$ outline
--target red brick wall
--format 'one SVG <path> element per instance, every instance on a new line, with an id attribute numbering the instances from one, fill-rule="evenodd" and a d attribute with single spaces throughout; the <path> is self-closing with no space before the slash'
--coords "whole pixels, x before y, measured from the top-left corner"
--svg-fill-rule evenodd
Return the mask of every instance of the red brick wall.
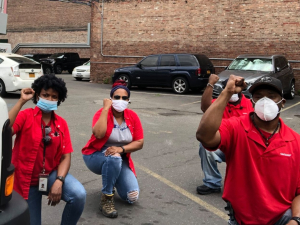
<path id="1" fill-rule="evenodd" d="M 282 54 L 291 60 L 300 60 L 299 40 L 300 16 L 299 18 L 300 6 L 298 0 L 214 0 L 210 1 L 202 0 L 146 0 L 130 0 L 123 2 L 116 1 L 104 2 L 103 55 L 131 55 L 141 56 L 158 53 L 187 52 L 205 53 L 208 57 L 225 58 L 234 58 L 238 55 L 246 53 L 261 54 Z M 101 64 L 105 62 L 123 63 L 128 62 L 134 63 L 141 59 L 130 58 L 102 57 L 100 51 L 101 29 L 101 0 L 100 3 L 95 3 L 92 8 L 92 31 L 91 54 L 92 62 L 98 62 L 92 65 L 91 75 L 93 81 L 100 82 L 112 74 L 114 69 L 121 66 L 117 64 Z M 298 72 L 296 76 L 297 81 L 296 86 L 300 90 L 300 76 Z"/>
<path id="2" fill-rule="evenodd" d="M 1 36 L 0 38 L 7 38 L 12 45 L 12 49 L 19 43 L 87 43 L 87 25 L 91 19 L 91 8 L 88 6 L 76 4 L 59 2 L 58 1 L 38 0 L 15 0 L 13 1 L 8 1 L 8 6 L 7 10 L 8 16 L 7 35 Z M 60 52 L 64 49 L 21 49 L 16 53 L 20 54 L 27 53 L 37 53 Z M 71 50 L 79 52 L 82 57 L 89 57 L 89 49 L 73 49 Z"/>

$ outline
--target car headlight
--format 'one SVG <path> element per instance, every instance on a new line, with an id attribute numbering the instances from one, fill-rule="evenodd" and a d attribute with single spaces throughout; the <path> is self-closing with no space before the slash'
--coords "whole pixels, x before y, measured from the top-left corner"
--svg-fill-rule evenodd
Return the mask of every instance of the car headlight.
<path id="1" fill-rule="evenodd" d="M 86 72 L 90 72 L 90 69 L 87 69 Z"/>
<path id="2" fill-rule="evenodd" d="M 76 70 L 76 68 L 74 68 L 73 71 L 74 73 Z"/>

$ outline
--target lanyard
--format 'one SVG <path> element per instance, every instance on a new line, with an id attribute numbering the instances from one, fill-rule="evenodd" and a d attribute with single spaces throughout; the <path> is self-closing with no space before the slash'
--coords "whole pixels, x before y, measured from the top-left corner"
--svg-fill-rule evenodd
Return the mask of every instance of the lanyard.
<path id="1" fill-rule="evenodd" d="M 43 123 L 41 123 L 42 133 L 44 137 L 42 140 L 43 142 L 43 165 L 42 174 L 45 174 L 45 160 L 46 148 L 45 139 L 44 139 L 46 136 L 46 132 L 44 128 Z"/>

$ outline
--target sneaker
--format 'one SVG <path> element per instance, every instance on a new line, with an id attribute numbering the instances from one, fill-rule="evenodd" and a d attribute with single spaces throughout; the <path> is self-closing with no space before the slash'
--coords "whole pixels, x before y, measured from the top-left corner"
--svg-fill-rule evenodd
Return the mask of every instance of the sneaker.
<path id="1" fill-rule="evenodd" d="M 198 186 L 197 189 L 198 194 L 203 195 L 205 195 L 213 193 L 219 193 L 221 192 L 221 188 L 212 188 L 208 187 L 205 185 L 200 185 L 202 186 Z"/>
<path id="2" fill-rule="evenodd" d="M 114 194 L 110 195 L 106 195 L 102 193 L 101 198 L 101 200 L 99 208 L 103 215 L 110 218 L 114 218 L 118 217 L 118 213 L 116 209 L 115 210 L 114 201 Z"/>

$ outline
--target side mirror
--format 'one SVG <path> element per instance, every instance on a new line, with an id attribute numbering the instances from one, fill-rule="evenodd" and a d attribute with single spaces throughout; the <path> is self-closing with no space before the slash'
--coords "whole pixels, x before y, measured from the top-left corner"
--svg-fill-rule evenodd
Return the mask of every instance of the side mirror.
<path id="1" fill-rule="evenodd" d="M 223 69 L 226 70 L 228 69 L 228 66 L 227 66 Z"/>
<path id="2" fill-rule="evenodd" d="M 141 63 L 137 64 L 137 67 L 141 69 L 142 69 L 142 65 L 140 64 Z"/>

